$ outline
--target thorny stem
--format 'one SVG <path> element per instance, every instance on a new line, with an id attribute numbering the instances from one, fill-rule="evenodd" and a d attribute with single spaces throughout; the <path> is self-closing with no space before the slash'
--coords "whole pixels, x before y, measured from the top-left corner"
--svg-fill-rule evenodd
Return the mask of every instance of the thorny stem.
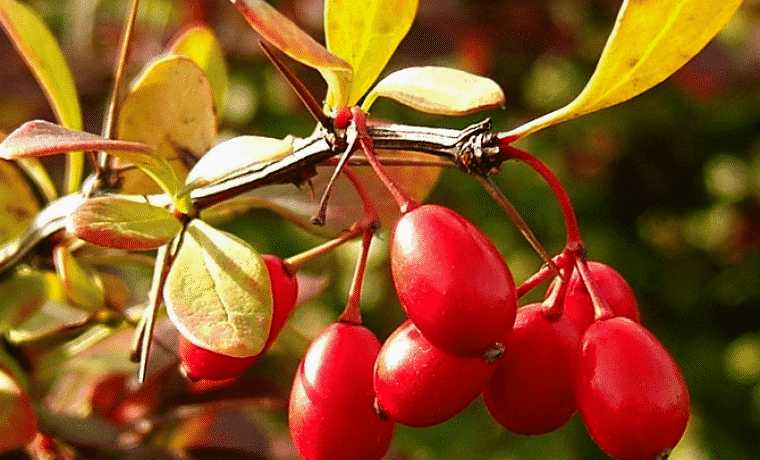
<path id="1" fill-rule="evenodd" d="M 353 106 L 351 110 L 354 125 L 357 130 L 358 139 L 368 161 L 377 175 L 392 195 L 398 204 L 402 214 L 409 212 L 419 206 L 417 202 L 404 192 L 387 173 L 384 168 L 375 155 L 372 139 L 368 134 L 365 115 L 359 107 Z"/>
<path id="2" fill-rule="evenodd" d="M 560 274 L 559 268 L 555 265 L 546 249 L 541 244 L 526 222 L 508 199 L 492 180 L 479 174 L 473 174 L 507 215 L 542 259 L 553 272 L 558 275 Z"/>
<path id="3" fill-rule="evenodd" d="M 127 19 L 121 40 L 121 47 L 116 69 L 108 108 L 102 129 L 102 136 L 110 140 L 116 136 L 116 124 L 120 102 L 121 90 L 126 73 L 127 62 L 129 57 L 133 34 L 140 0 L 132 0 L 130 14 Z M 99 162 L 96 166 L 97 174 L 100 180 L 106 179 L 113 165 L 113 157 L 109 156 L 106 152 L 100 152 L 99 157 Z"/>
<path id="4" fill-rule="evenodd" d="M 554 172 L 548 166 L 535 156 L 525 151 L 510 145 L 506 142 L 509 138 L 499 139 L 501 153 L 505 159 L 515 159 L 525 163 L 541 175 L 550 187 L 556 198 L 560 207 L 565 222 L 567 237 L 567 241 L 566 246 L 573 246 L 581 243 L 581 238 L 578 224 L 571 201 L 563 185 Z"/>

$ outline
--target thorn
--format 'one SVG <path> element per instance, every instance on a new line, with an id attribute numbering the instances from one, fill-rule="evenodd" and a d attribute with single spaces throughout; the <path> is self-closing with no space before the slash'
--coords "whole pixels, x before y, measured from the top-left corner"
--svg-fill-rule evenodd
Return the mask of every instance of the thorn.
<path id="1" fill-rule="evenodd" d="M 309 112 L 323 128 L 328 129 L 331 123 L 329 118 L 323 111 L 321 105 L 298 77 L 274 54 L 274 50 L 263 41 L 258 41 L 264 52 L 273 64 L 290 85 L 293 89 L 299 98 L 304 104 Z"/>

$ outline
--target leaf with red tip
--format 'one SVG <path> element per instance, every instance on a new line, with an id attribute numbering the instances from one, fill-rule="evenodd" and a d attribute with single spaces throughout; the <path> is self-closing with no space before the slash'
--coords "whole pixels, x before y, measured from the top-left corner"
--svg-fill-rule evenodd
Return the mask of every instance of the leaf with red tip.
<path id="1" fill-rule="evenodd" d="M 130 250 L 152 250 L 169 243 L 182 229 L 182 224 L 168 210 L 145 203 L 116 196 L 90 198 L 75 210 L 67 219 L 67 229 L 81 239 L 102 247 Z"/>
<path id="2" fill-rule="evenodd" d="M 717 2 L 713 0 L 625 0 L 620 9 L 617 20 L 600 58 L 596 69 L 583 91 L 568 105 L 510 131 L 506 136 L 523 137 L 546 127 L 606 108 L 633 98 L 663 81 L 698 53 L 727 24 L 743 0 L 725 0 Z"/>
<path id="3" fill-rule="evenodd" d="M 362 108 L 367 110 L 377 97 L 386 97 L 426 113 L 456 116 L 465 115 L 479 111 L 503 106 L 505 99 L 503 91 L 493 80 L 455 69 L 429 66 L 430 67 L 411 67 L 392 73 L 379 82 L 367 96 Z"/>
<path id="4" fill-rule="evenodd" d="M 350 89 L 353 78 L 353 70 L 351 65 L 319 44 L 309 35 L 267 3 L 261 0 L 230 0 L 237 8 L 251 26 L 265 39 L 281 51 L 295 60 L 318 70 L 326 81 L 330 93 L 335 95 L 333 103 L 337 106 L 343 106 L 347 104 Z"/>
<path id="5" fill-rule="evenodd" d="M 0 454 L 22 447 L 31 442 L 37 432 L 37 421 L 34 409 L 30 398 L 10 375 L 0 365 Z"/>
<path id="6" fill-rule="evenodd" d="M 256 355 L 264 349 L 269 334 L 273 310 L 273 301 L 268 271 L 262 258 L 250 245 L 231 234 L 216 229 L 198 219 L 193 219 L 188 225 L 182 236 L 180 245 L 169 272 L 163 294 L 169 316 L 183 336 L 199 347 L 227 356 L 244 357 Z"/>
<path id="7" fill-rule="evenodd" d="M 67 128 L 57 124 L 42 120 L 28 121 L 8 135 L 0 144 L 0 157 L 11 160 L 32 157 L 39 157 L 67 153 L 78 150 L 89 151 L 105 150 L 110 151 L 121 151 L 147 153 L 151 151 L 151 147 L 142 143 L 107 139 L 95 134 Z"/>
<path id="8" fill-rule="evenodd" d="M 376 80 L 401 41 L 406 36 L 416 15 L 419 0 L 366 0 L 361 2 L 353 0 L 327 0 L 325 4 L 324 22 L 326 42 L 328 50 L 346 60 L 353 67 L 354 75 L 348 98 L 345 102 L 331 91 L 327 98 L 327 105 L 334 109 L 343 106 L 343 102 L 347 105 L 353 105 L 364 95 L 372 84 Z"/>

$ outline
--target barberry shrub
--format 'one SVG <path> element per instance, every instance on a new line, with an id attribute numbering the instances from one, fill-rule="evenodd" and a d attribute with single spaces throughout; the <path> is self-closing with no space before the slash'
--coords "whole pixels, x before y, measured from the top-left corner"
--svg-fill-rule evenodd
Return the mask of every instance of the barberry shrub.
<path id="1" fill-rule="evenodd" d="M 569 194 L 552 167 L 525 149 L 544 150 L 537 132 L 629 100 L 667 79 L 703 49 L 733 17 L 742 1 L 670 0 L 651 2 L 624 0 L 591 76 L 571 102 L 531 121 L 513 97 L 519 90 L 511 79 L 481 75 L 499 63 L 503 37 L 523 27 L 542 37 L 563 33 L 536 22 L 535 12 L 565 27 L 580 27 L 583 8 L 573 3 L 496 8 L 487 27 L 444 28 L 437 33 L 456 40 L 461 70 L 409 51 L 436 40 L 434 21 L 424 22 L 437 5 L 416 0 L 324 1 L 324 46 L 296 24 L 308 22 L 305 2 L 279 2 L 280 10 L 261 0 L 142 2 L 64 9 L 67 57 L 40 12 L 18 0 L 0 0 L 0 23 L 47 99 L 52 112 L 0 128 L 0 202 L 4 210 L 0 235 L 0 453 L 35 458 L 135 457 L 232 458 L 441 458 L 483 456 L 531 458 L 534 443 L 548 442 L 550 459 L 608 455 L 621 460 L 644 460 L 676 455 L 693 411 L 686 378 L 666 347 L 648 329 L 647 318 L 655 317 L 613 266 L 588 260 L 605 249 L 585 240 Z M 562 97 L 556 83 L 565 66 L 546 55 L 534 60 L 525 95 L 533 109 L 555 109 Z M 108 71 L 98 76 L 98 49 L 80 35 L 102 15 L 124 19 L 118 47 L 108 48 Z M 506 195 L 519 194 L 510 177 L 524 177 L 501 167 L 508 159 L 524 163 L 544 181 L 553 195 L 512 205 Z M 553 255 L 550 232 L 531 230 L 537 222 L 566 229 L 564 247 Z M 265 68 L 280 72 L 256 98 L 242 75 L 267 76 Z M 467 424 L 473 440 L 456 449 L 455 423 Z M 531 290 L 552 279 L 542 304 L 528 302 Z M 476 217 L 498 209 L 508 217 L 485 225 Z M 244 55 L 260 48 L 271 63 L 253 64 Z M 521 246 L 535 250 L 535 267 L 525 268 Z M 506 432 L 561 437 L 561 445 L 544 437 L 514 438 Z M 610 156 L 601 135 L 588 143 Z M 170 39 L 157 39 L 161 19 Z M 311 119 L 292 108 L 299 99 Z M 89 106 L 97 88 L 105 95 Z M 360 239 L 358 252 L 344 244 Z M 484 190 L 496 205 L 483 203 Z"/>

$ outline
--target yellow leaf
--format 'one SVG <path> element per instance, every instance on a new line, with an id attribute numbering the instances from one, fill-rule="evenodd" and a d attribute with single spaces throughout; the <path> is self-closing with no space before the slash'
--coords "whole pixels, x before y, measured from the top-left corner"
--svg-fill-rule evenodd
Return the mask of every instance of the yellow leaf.
<path id="1" fill-rule="evenodd" d="M 346 60 L 353 68 L 354 76 L 347 100 L 343 101 L 330 90 L 327 102 L 332 109 L 355 104 L 367 91 L 377 78 L 398 46 L 409 30 L 416 15 L 419 0 L 327 0 L 324 14 L 326 42 L 328 50 Z"/>
<path id="2" fill-rule="evenodd" d="M 726 25 L 743 0 L 624 0 L 618 15 L 616 23 L 603 51 L 594 73 L 584 89 L 578 97 L 566 106 L 523 125 L 507 133 L 506 137 L 522 137 L 552 125 L 572 119 L 631 99 L 663 81 L 699 52 Z"/>
<path id="3" fill-rule="evenodd" d="M 7 242 L 21 234 L 31 222 L 40 208 L 40 204 L 28 182 L 26 176 L 11 162 L 0 159 L 0 209 L 3 213 L 3 217 L 0 221 L 0 245 Z"/>
<path id="4" fill-rule="evenodd" d="M 57 274 L 63 283 L 68 298 L 76 305 L 88 311 L 96 312 L 102 309 L 105 305 L 105 292 L 103 284 L 96 272 L 78 262 L 69 249 L 61 245 L 57 245 L 53 252 L 53 259 Z"/>
<path id="5" fill-rule="evenodd" d="M 169 316 L 182 335 L 198 346 L 228 356 L 244 357 L 256 355 L 264 349 L 268 337 L 272 316 L 273 302 L 269 275 L 262 257 L 247 243 L 231 234 L 216 229 L 198 219 L 193 219 L 188 225 L 168 275 L 163 294 Z"/>

